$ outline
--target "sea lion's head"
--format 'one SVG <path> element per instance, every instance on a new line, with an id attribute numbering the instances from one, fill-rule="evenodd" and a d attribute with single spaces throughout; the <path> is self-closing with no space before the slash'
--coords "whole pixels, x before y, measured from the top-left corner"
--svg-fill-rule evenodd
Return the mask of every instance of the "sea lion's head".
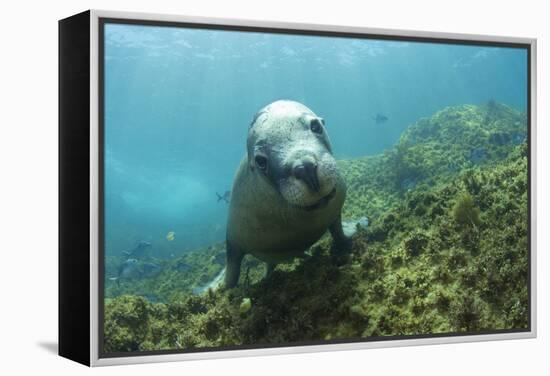
<path id="1" fill-rule="evenodd" d="M 307 107 L 297 102 L 285 100 L 281 100 L 272 103 L 262 109 L 255 115 L 250 127 L 247 140 L 248 166 L 254 173 L 259 175 L 264 182 L 280 193 L 284 199 L 289 205 L 305 210 L 314 210 L 326 206 L 335 196 L 338 190 L 346 190 L 338 170 L 336 162 L 333 157 L 324 119 L 318 116 Z"/>

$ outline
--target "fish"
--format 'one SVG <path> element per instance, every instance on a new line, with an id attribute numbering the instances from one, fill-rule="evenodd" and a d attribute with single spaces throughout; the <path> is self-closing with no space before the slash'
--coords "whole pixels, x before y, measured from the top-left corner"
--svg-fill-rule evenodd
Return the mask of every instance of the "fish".
<path id="1" fill-rule="evenodd" d="M 169 231 L 166 236 L 166 238 L 168 241 L 172 241 L 175 240 L 175 232 L 173 231 Z"/>
<path id="2" fill-rule="evenodd" d="M 376 124 L 381 124 L 386 123 L 389 119 L 388 117 L 383 114 L 379 113 L 372 119 L 374 120 Z"/>
<path id="3" fill-rule="evenodd" d="M 137 278 L 151 278 L 156 276 L 162 271 L 162 267 L 158 264 L 153 262 L 141 262 L 137 259 L 133 258 L 129 258 L 120 264 L 117 273 L 116 277 L 110 277 L 109 280 L 117 282 L 119 285 L 121 280 L 125 279 L 127 280 Z"/>
<path id="4" fill-rule="evenodd" d="M 138 260 L 134 258 L 130 258 L 121 263 L 118 269 L 117 277 L 110 277 L 109 280 L 116 281 L 119 285 L 121 279 L 130 279 L 136 277 L 138 273 L 137 264 L 138 266 Z"/>
<path id="5" fill-rule="evenodd" d="M 220 202 L 222 200 L 229 204 L 229 202 L 230 194 L 231 194 L 229 190 L 228 190 L 222 195 L 220 195 L 217 191 L 216 193 L 218 200 L 217 198 L 217 202 Z"/>
<path id="6" fill-rule="evenodd" d="M 151 243 L 146 241 L 141 240 L 143 241 L 139 241 L 135 248 L 132 249 L 127 251 L 126 251 L 121 252 L 128 258 L 133 258 L 142 257 L 145 255 L 145 251 L 150 247 L 151 247 Z"/>

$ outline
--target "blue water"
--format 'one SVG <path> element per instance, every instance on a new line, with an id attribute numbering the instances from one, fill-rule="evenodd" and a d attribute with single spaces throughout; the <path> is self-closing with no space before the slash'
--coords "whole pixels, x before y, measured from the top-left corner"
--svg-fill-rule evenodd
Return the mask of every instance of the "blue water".
<path id="1" fill-rule="evenodd" d="M 106 24 L 105 29 L 105 244 L 107 255 L 120 255 L 141 240 L 152 242 L 150 253 L 156 257 L 170 257 L 224 240 L 228 204 L 217 201 L 216 192 L 221 194 L 230 189 L 237 166 L 244 154 L 248 126 L 257 110 L 276 99 L 292 99 L 303 103 L 325 119 L 336 158 L 345 158 L 376 154 L 392 146 L 408 125 L 447 106 L 463 104 L 481 104 L 491 99 L 525 111 L 527 84 L 527 52 L 521 49 L 341 38 L 174 28 L 170 27 Z M 380 113 L 389 119 L 379 124 L 373 119 Z M 174 241 L 165 238 L 170 231 L 175 232 Z"/>

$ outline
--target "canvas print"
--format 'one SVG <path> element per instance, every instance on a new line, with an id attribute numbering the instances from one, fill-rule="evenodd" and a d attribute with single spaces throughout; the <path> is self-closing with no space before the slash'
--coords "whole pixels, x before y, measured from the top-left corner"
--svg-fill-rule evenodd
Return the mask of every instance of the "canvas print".
<path id="1" fill-rule="evenodd" d="M 101 67 L 102 196 L 100 346 L 103 356 L 235 349 L 522 331 L 529 331 L 529 142 L 528 49 L 522 46 L 451 41 L 251 30 L 109 20 L 102 24 Z"/>

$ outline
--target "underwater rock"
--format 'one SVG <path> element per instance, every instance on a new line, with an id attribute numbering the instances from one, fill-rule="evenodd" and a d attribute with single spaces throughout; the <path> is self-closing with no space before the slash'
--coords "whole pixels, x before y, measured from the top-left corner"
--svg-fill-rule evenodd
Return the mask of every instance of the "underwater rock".
<path id="1" fill-rule="evenodd" d="M 355 234 L 353 252 L 344 263 L 335 266 L 330 255 L 331 240 L 325 236 L 310 249 L 311 256 L 287 265 L 281 265 L 266 279 L 264 265 L 251 257 L 242 262 L 248 281 L 231 290 L 207 288 L 220 274 L 221 266 L 212 259 L 223 250 L 223 244 L 189 253 L 166 264 L 156 280 L 129 280 L 120 286 L 107 280 L 105 296 L 116 296 L 105 303 L 105 351 L 125 351 L 232 346 L 250 343 L 278 344 L 299 341 L 316 341 L 365 337 L 514 329 L 528 328 L 528 243 L 527 146 L 525 142 L 515 147 L 513 138 L 501 145 L 486 143 L 486 160 L 473 168 L 469 158 L 471 150 L 480 144 L 474 141 L 496 132 L 525 134 L 527 128 L 524 114 L 497 103 L 492 110 L 490 122 L 484 122 L 486 106 L 460 106 L 447 108 L 410 126 L 400 139 L 401 151 L 338 162 L 349 189 L 343 211 L 343 218 L 360 218 L 368 212 L 368 219 Z M 417 184 L 405 193 L 399 184 L 406 178 L 417 178 Z M 123 294 L 158 296 L 162 304 Z M 174 273 L 178 261 L 190 267 L 185 273 Z M 190 286 L 203 286 L 200 295 L 192 295 Z M 120 262 L 117 257 L 109 267 L 113 275 Z"/>
<path id="2" fill-rule="evenodd" d="M 469 159 L 472 163 L 477 164 L 486 160 L 487 158 L 487 151 L 483 148 L 473 148 L 475 149 L 471 149 L 469 155 Z"/>
<path id="3" fill-rule="evenodd" d="M 141 350 L 141 345 L 147 338 L 149 323 L 149 314 L 148 303 L 144 298 L 135 296 L 121 296 L 115 300 L 107 299 L 105 303 L 104 332 L 104 348 L 106 352 L 128 352 Z"/>
<path id="4" fill-rule="evenodd" d="M 417 181 L 413 178 L 407 178 L 403 180 L 400 185 L 402 190 L 406 190 L 405 191 L 412 189 L 417 185 Z"/>
<path id="5" fill-rule="evenodd" d="M 143 271 L 140 274 L 141 277 L 150 278 L 152 278 L 156 276 L 162 271 L 162 267 L 159 265 L 155 263 L 151 262 L 146 262 L 142 264 Z"/>
<path id="6" fill-rule="evenodd" d="M 404 242 L 405 248 L 410 255 L 414 257 L 418 256 L 424 251 L 426 247 L 429 243 L 429 238 L 424 234 L 420 232 L 415 232 L 409 236 Z"/>
<path id="7" fill-rule="evenodd" d="M 508 145 L 506 144 L 514 145 L 518 145 L 526 141 L 526 132 L 516 131 L 512 132 L 496 132 L 491 134 L 488 139 L 491 144 L 499 146 Z"/>
<path id="8" fill-rule="evenodd" d="M 176 266 L 176 270 L 180 272 L 186 272 L 190 271 L 193 267 L 190 265 L 185 263 L 181 263 Z"/>
<path id="9" fill-rule="evenodd" d="M 461 168 L 460 164 L 456 161 L 450 161 L 447 165 L 447 171 L 451 173 L 455 173 L 461 170 Z"/>
<path id="10" fill-rule="evenodd" d="M 510 134 L 502 132 L 497 132 L 491 134 L 488 139 L 491 144 L 498 145 L 504 145 L 510 142 L 511 140 Z"/>
<path id="11" fill-rule="evenodd" d="M 513 132 L 511 135 L 511 143 L 514 145 L 518 145 L 523 143 L 526 142 L 527 136 L 526 132 Z"/>
<path id="12" fill-rule="evenodd" d="M 175 266 L 175 270 L 179 271 L 180 272 L 186 272 L 191 270 L 192 268 L 192 266 L 180 260 Z"/>

